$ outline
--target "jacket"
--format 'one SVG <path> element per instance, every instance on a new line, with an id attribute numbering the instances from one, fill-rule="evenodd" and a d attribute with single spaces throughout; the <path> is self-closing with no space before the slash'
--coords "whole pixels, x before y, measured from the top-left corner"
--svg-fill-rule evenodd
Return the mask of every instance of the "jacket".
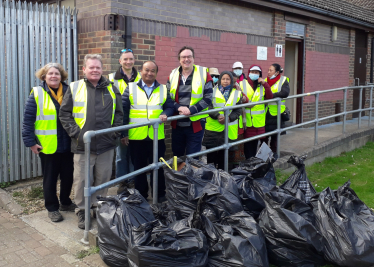
<path id="1" fill-rule="evenodd" d="M 123 118 L 123 125 L 125 125 L 129 124 L 129 118 L 131 105 L 129 95 L 129 86 L 127 86 L 122 96 Z M 167 93 L 167 98 L 164 104 L 163 105 L 163 111 L 160 115 L 165 115 L 168 117 L 173 116 L 174 112 L 174 101 L 171 99 L 169 91 Z M 142 90 L 144 90 L 143 85 L 142 79 L 140 79 L 137 84 L 141 89 Z M 128 135 L 128 130 L 121 132 L 121 138 L 129 136 Z M 160 86 L 156 79 L 154 83 L 154 88 L 156 88 Z M 151 140 L 148 136 L 147 138 L 143 140 Z"/>
<path id="2" fill-rule="evenodd" d="M 83 79 L 86 84 L 87 92 L 87 109 L 86 122 L 81 130 L 72 116 L 73 104 L 72 94 L 70 86 L 67 91 L 62 102 L 59 116 L 62 124 L 72 140 L 71 145 L 71 151 L 76 154 L 84 154 L 84 146 L 83 137 L 84 133 L 90 130 L 99 130 L 114 127 L 122 126 L 123 115 L 120 91 L 114 86 L 112 88 L 116 95 L 116 106 L 113 125 L 111 125 L 113 106 L 113 100 L 107 88 L 107 86 L 111 83 L 109 80 L 102 76 L 96 88 L 87 79 Z M 101 154 L 116 147 L 117 143 L 117 138 L 119 134 L 113 133 L 91 138 L 91 153 Z"/>
<path id="3" fill-rule="evenodd" d="M 268 110 L 266 114 L 266 118 L 265 131 L 268 132 L 272 131 L 276 129 L 277 129 L 277 116 L 272 116 Z M 285 81 L 281 88 L 281 91 L 276 93 L 273 93 L 273 98 L 278 98 L 276 97 L 283 98 L 287 98 L 289 95 L 290 90 L 288 81 L 286 79 Z M 285 122 L 281 120 L 281 128 L 285 128 Z M 285 132 L 282 132 L 282 134 L 285 134 Z"/>
<path id="4" fill-rule="evenodd" d="M 36 141 L 35 130 L 35 126 L 37 110 L 37 104 L 34 97 L 34 91 L 29 96 L 25 108 L 23 121 L 22 134 L 22 138 L 24 143 L 26 147 L 31 147 L 38 143 Z M 64 129 L 59 118 L 58 117 L 60 109 L 60 105 L 54 97 L 52 97 L 50 90 L 45 81 L 40 84 L 40 85 L 50 96 L 56 108 L 57 118 L 57 149 L 55 153 L 61 153 L 70 152 L 70 148 L 71 142 L 70 137 Z M 62 82 L 63 90 L 63 95 L 65 95 L 68 88 L 68 85 L 64 82 Z"/>

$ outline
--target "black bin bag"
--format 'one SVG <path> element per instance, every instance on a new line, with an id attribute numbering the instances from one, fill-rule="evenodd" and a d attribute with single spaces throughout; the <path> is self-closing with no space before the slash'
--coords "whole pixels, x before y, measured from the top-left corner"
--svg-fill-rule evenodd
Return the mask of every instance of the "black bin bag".
<path id="1" fill-rule="evenodd" d="M 241 200 L 243 204 L 244 210 L 256 219 L 257 219 L 262 210 L 265 208 L 265 204 L 264 200 L 265 194 L 273 189 L 276 185 L 276 180 L 275 171 L 273 167 L 273 162 L 269 159 L 266 163 L 261 159 L 253 157 L 245 161 L 241 162 L 239 167 L 231 171 L 234 179 L 238 187 Z"/>
<path id="2" fill-rule="evenodd" d="M 297 170 L 293 172 L 289 178 L 280 186 L 280 188 L 285 189 L 289 191 L 293 194 L 297 194 L 297 190 L 299 189 L 303 191 L 305 196 L 305 203 L 309 203 L 311 197 L 315 194 L 316 194 L 316 190 L 315 189 L 308 178 L 305 170 L 305 166 L 304 162 L 307 156 L 308 155 L 306 155 L 299 157 L 292 155 L 287 162 L 293 164 L 297 169 Z"/>
<path id="3" fill-rule="evenodd" d="M 373 211 L 364 204 L 350 187 L 350 180 L 337 190 L 326 189 L 320 193 L 311 198 L 311 202 L 316 219 L 316 225 L 318 229 L 323 235 L 328 242 L 325 243 L 324 252 L 326 260 L 339 266 L 344 266 L 365 267 L 374 266 L 374 216 Z"/>
<path id="4" fill-rule="evenodd" d="M 125 189 L 122 193 L 116 196 L 98 197 L 97 223 L 98 227 L 98 243 L 100 250 L 99 254 L 101 258 L 108 266 L 117 267 L 129 266 L 127 258 L 127 250 L 129 241 L 129 237 L 132 227 L 137 227 L 144 223 L 155 220 L 155 219 L 149 204 L 139 192 L 135 189 Z"/>
<path id="5" fill-rule="evenodd" d="M 205 201 L 206 194 L 199 201 L 196 211 L 187 218 L 173 223 L 175 227 L 187 227 L 199 229 L 204 233 L 207 238 L 209 247 L 209 267 L 238 267 L 244 266 L 269 267 L 264 235 L 258 224 L 250 215 L 243 211 L 233 215 L 228 216 L 222 219 L 221 223 L 213 223 L 203 214 L 201 209 Z"/>
<path id="6" fill-rule="evenodd" d="M 128 250 L 128 258 L 129 266 L 134 267 L 203 267 L 207 265 L 208 259 L 208 246 L 206 238 L 200 230 L 187 227 L 182 225 L 178 225 L 170 227 L 165 226 L 160 221 L 156 220 L 154 221 L 143 224 L 137 228 L 133 228 L 131 239 Z"/>
<path id="7" fill-rule="evenodd" d="M 258 222 L 265 235 L 268 254 L 270 263 L 277 266 L 286 267 L 293 266 L 297 267 L 306 266 L 310 267 L 319 266 L 323 266 L 324 262 L 323 253 L 323 248 L 324 240 L 323 236 L 319 233 L 314 225 L 315 220 L 312 208 L 306 203 L 288 194 L 274 190 L 266 194 L 265 199 L 266 207 L 259 216 Z"/>

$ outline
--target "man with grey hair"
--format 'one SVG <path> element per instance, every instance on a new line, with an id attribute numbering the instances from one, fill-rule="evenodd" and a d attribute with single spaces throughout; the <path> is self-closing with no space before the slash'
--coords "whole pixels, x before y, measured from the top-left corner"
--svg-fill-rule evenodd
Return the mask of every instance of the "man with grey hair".
<path id="1" fill-rule="evenodd" d="M 89 54 L 84 57 L 83 70 L 85 78 L 71 83 L 63 99 L 60 109 L 59 117 L 64 128 L 72 139 L 71 146 L 71 150 L 74 154 L 74 181 L 73 186 L 75 194 L 75 202 L 78 207 L 76 211 L 78 218 L 78 227 L 84 230 L 85 224 L 85 202 L 84 195 L 85 173 L 84 169 L 85 165 L 85 159 L 84 155 L 85 151 L 83 136 L 86 131 L 93 130 L 98 130 L 121 126 L 123 123 L 123 116 L 121 95 L 118 89 L 109 80 L 102 76 L 103 70 L 101 56 L 96 54 Z M 92 138 L 90 148 L 91 153 L 90 160 L 90 169 L 91 185 L 96 186 L 109 181 L 112 173 L 112 165 L 116 144 L 119 137 L 119 133 L 112 133 Z M 96 216 L 97 195 L 106 195 L 108 189 L 103 189 L 98 191 L 92 195 L 90 204 Z"/>

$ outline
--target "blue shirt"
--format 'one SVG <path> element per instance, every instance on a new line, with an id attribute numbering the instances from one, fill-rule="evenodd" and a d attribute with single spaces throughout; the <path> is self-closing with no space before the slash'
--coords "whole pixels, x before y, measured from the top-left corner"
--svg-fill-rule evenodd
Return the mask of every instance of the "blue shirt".
<path id="1" fill-rule="evenodd" d="M 148 98 L 150 97 L 148 96 L 150 96 L 154 89 L 154 83 L 149 87 L 145 84 L 143 80 L 142 79 L 142 84 L 143 88 L 146 93 Z"/>

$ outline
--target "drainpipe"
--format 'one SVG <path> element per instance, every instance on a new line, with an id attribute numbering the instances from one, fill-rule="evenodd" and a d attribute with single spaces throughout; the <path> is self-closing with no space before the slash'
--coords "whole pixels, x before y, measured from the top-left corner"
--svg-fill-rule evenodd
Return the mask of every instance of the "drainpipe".
<path id="1" fill-rule="evenodd" d="M 122 37 L 124 40 L 124 44 L 125 44 L 124 48 L 130 48 L 131 50 L 132 40 L 132 17 L 128 16 L 125 16 L 125 35 L 122 35 Z"/>
<path id="2" fill-rule="evenodd" d="M 370 83 L 373 83 L 373 69 L 374 65 L 373 67 L 374 63 L 374 37 L 372 37 L 371 44 L 371 55 L 370 59 L 371 57 L 370 68 Z"/>

